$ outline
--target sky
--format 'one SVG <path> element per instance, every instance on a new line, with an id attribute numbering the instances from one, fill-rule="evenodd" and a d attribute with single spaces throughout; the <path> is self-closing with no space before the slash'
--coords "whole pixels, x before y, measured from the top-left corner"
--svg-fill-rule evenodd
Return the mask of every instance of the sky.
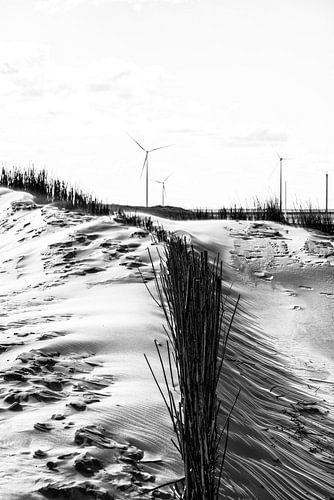
<path id="1" fill-rule="evenodd" d="M 46 168 L 53 175 L 60 177 L 108 202 L 138 204 L 145 204 L 145 176 L 140 177 L 145 154 L 128 135 L 133 137 L 146 149 L 172 145 L 149 154 L 149 205 L 161 204 L 161 184 L 154 181 L 166 179 L 167 204 L 188 207 L 218 207 L 232 205 L 252 205 L 254 198 L 265 199 L 279 195 L 279 155 L 283 157 L 283 186 L 286 181 L 288 207 L 308 203 L 323 208 L 325 201 L 325 173 L 329 174 L 329 206 L 334 208 L 334 1 L 328 0 L 0 0 L 0 162 L 7 166 Z"/>

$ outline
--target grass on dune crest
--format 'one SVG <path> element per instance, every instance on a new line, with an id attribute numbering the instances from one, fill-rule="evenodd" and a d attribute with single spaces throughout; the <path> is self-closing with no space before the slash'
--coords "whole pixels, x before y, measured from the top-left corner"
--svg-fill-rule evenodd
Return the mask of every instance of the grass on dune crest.
<path id="1" fill-rule="evenodd" d="M 334 220 L 332 215 L 325 211 L 315 210 L 310 206 L 305 209 L 301 207 L 294 212 L 290 216 L 290 223 L 294 225 L 299 225 L 306 228 L 315 229 L 323 232 L 329 234 L 334 234 Z"/>
<path id="2" fill-rule="evenodd" d="M 304 227 L 321 231 L 328 234 L 334 234 L 334 218 L 333 214 L 319 209 L 314 209 L 310 206 L 306 208 L 300 207 L 286 212 L 280 212 L 278 200 L 273 199 L 262 203 L 256 200 L 253 208 L 234 207 L 232 208 L 223 208 L 215 210 L 205 209 L 186 210 L 178 207 L 161 207 L 163 206 L 145 208 L 137 207 L 131 207 L 123 208 L 119 206 L 116 211 L 121 219 L 126 223 L 131 224 L 141 224 L 142 217 L 136 214 L 137 210 L 148 214 L 146 220 L 148 220 L 150 215 L 160 217 L 177 220 L 237 220 L 260 221 L 270 221 L 284 224 Z"/>
<path id="3" fill-rule="evenodd" d="M 283 222 L 284 218 L 279 209 L 279 203 L 277 199 L 272 199 L 262 203 L 257 198 L 254 202 L 253 207 L 249 208 L 238 207 L 236 206 L 228 208 L 224 207 L 219 209 L 214 210 L 206 208 L 186 209 L 180 207 L 166 206 L 139 207 L 131 206 L 111 205 L 111 209 L 115 212 L 120 213 L 124 215 L 124 212 L 131 213 L 138 211 L 157 216 L 177 220 L 204 220 L 219 219 L 246 220 L 270 220 L 279 222 Z"/>
<path id="4" fill-rule="evenodd" d="M 169 338 L 165 362 L 163 358 L 161 348 L 156 344 L 164 380 L 164 387 L 158 383 L 156 376 L 148 360 L 151 371 L 170 415 L 176 437 L 175 445 L 181 456 L 184 466 L 184 477 L 181 487 L 175 487 L 175 497 L 187 500 L 218 500 L 228 437 L 228 431 L 231 409 L 223 429 L 219 428 L 218 419 L 221 403 L 217 395 L 217 386 L 222 370 L 226 346 L 231 325 L 224 326 L 224 314 L 222 284 L 222 264 L 218 258 L 213 264 L 209 262 L 207 252 L 196 252 L 184 239 L 171 235 L 164 246 L 164 255 L 161 256 L 159 274 L 155 271 L 158 300 L 163 310 L 167 324 L 166 332 Z M 178 388 L 176 392 L 173 370 L 176 366 Z"/>
<path id="5" fill-rule="evenodd" d="M 155 206 L 151 207 L 129 206 L 114 204 L 106 204 L 89 194 L 76 187 L 74 187 L 63 181 L 49 176 L 45 169 L 37 170 L 33 167 L 25 169 L 2 167 L 0 175 L 0 186 L 28 192 L 35 196 L 40 203 L 53 203 L 70 210 L 87 212 L 93 215 L 108 215 L 112 213 L 120 214 L 125 222 L 130 217 L 124 213 L 135 213 L 139 211 L 155 216 L 178 220 L 208 220 L 213 219 L 222 220 L 227 219 L 257 221 L 264 220 L 296 225 L 319 230 L 329 234 L 334 234 L 334 224 L 333 215 L 310 206 L 306 208 L 300 207 L 286 214 L 279 209 L 279 199 L 274 198 L 264 201 L 255 198 L 251 207 L 224 207 L 215 210 L 204 208 L 191 209 L 169 206 Z M 137 217 L 131 214 L 130 218 Z"/>
<path id="6" fill-rule="evenodd" d="M 0 185 L 11 189 L 25 191 L 37 197 L 38 201 L 43 202 L 53 202 L 61 206 L 70 210 L 77 210 L 87 212 L 93 215 L 108 215 L 110 211 L 109 206 L 105 204 L 83 191 L 57 179 L 50 178 L 45 170 L 36 171 L 34 168 L 22 169 L 15 168 L 9 169 L 2 167 L 0 178 Z"/>

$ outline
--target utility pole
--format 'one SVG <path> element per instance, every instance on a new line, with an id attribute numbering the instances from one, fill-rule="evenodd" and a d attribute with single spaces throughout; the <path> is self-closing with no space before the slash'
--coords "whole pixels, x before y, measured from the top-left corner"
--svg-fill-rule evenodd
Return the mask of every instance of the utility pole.
<path id="1" fill-rule="evenodd" d="M 326 172 L 326 214 L 328 211 L 328 172 Z"/>
<path id="2" fill-rule="evenodd" d="M 285 213 L 286 215 L 287 207 L 287 181 L 285 181 Z"/>
<path id="3" fill-rule="evenodd" d="M 276 153 L 279 159 L 280 165 L 280 179 L 279 198 L 279 208 L 281 214 L 282 212 L 283 192 L 283 177 L 282 168 L 283 160 L 287 160 L 287 158 L 283 158 L 277 151 Z"/>
<path id="4" fill-rule="evenodd" d="M 280 161 L 280 213 L 282 213 L 282 164 L 283 158 L 280 157 L 279 159 Z"/>
<path id="5" fill-rule="evenodd" d="M 146 169 L 146 208 L 148 208 L 148 156 L 147 154 Z"/>

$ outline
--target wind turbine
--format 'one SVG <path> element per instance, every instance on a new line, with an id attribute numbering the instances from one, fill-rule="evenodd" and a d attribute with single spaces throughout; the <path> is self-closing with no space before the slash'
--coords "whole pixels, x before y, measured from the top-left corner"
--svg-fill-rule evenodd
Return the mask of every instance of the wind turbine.
<path id="1" fill-rule="evenodd" d="M 285 161 L 289 158 L 283 158 L 277 151 L 276 153 L 279 159 L 280 163 L 280 189 L 279 193 L 280 203 L 280 213 L 282 213 L 282 165 L 283 161 Z"/>
<path id="2" fill-rule="evenodd" d="M 172 145 L 168 145 L 155 148 L 148 150 L 143 147 L 138 141 L 128 134 L 131 139 L 145 152 L 145 156 L 143 165 L 140 176 L 141 177 L 146 166 L 146 207 L 148 207 L 148 182 L 149 178 L 148 167 L 148 157 L 149 153 L 150 153 L 157 150 L 169 147 Z"/>
<path id="3" fill-rule="evenodd" d="M 162 206 L 164 206 L 165 199 L 166 193 L 165 183 L 169 178 L 172 174 L 169 174 L 163 181 L 159 181 L 157 180 L 154 182 L 161 184 L 162 186 Z"/>

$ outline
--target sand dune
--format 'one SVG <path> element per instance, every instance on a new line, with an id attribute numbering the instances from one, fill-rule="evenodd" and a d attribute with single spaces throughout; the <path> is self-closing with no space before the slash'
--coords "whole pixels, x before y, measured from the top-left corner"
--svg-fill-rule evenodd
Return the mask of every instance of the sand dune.
<path id="1" fill-rule="evenodd" d="M 180 474 L 180 465 L 170 441 L 171 429 L 163 406 L 142 354 L 147 352 L 154 365 L 153 342 L 155 338 L 163 340 L 161 314 L 145 289 L 137 270 L 138 263 L 145 270 L 147 263 L 146 247 L 151 244 L 151 237 L 144 232 L 120 226 L 107 217 L 99 219 L 71 214 L 51 207 L 34 207 L 30 196 L 6 191 L 1 195 L 1 278 L 0 293 L 1 315 L 1 374 L 0 439 L 2 454 L 0 469 L 0 498 L 54 498 L 57 492 L 59 498 L 95 498 L 135 498 L 138 494 Z M 147 268 L 147 278 L 152 273 Z"/>
<path id="2" fill-rule="evenodd" d="M 158 375 L 159 369 L 153 341 L 157 338 L 163 352 L 167 341 L 162 327 L 163 316 L 144 286 L 138 268 L 153 291 L 152 273 L 147 252 L 148 246 L 158 264 L 156 245 L 145 231 L 117 223 L 111 218 L 75 214 L 49 206 L 37 206 L 30 195 L 0 189 L 0 397 L 0 498 L 9 499 L 74 498 L 78 499 L 151 498 L 150 490 L 167 481 L 182 476 L 182 465 L 170 440 L 172 432 L 167 414 L 144 359 L 146 353 Z M 334 496 L 334 452 L 333 425 L 334 379 L 333 297 L 334 249 L 331 239 L 300 229 L 288 228 L 275 224 L 256 224 L 220 221 L 174 222 L 160 219 L 165 228 L 185 234 L 196 247 L 208 249 L 212 256 L 219 252 L 223 258 L 229 302 L 226 313 L 230 315 L 234 299 L 239 292 L 242 298 L 229 343 L 226 365 L 219 389 L 223 401 L 222 422 L 240 386 L 242 391 L 233 414 L 222 498 L 289 499 L 328 499 Z M 157 498 L 170 498 L 167 487 L 153 492 Z"/>
<path id="3" fill-rule="evenodd" d="M 256 223 L 228 221 L 199 221 L 177 222 L 160 219 L 156 220 L 168 230 L 186 234 L 188 239 L 195 247 L 208 250 L 213 257 L 218 253 L 223 257 L 226 280 L 226 292 L 232 301 L 240 293 L 241 300 L 228 345 L 228 355 L 220 388 L 222 398 L 229 408 L 237 391 L 241 387 L 241 394 L 234 412 L 227 459 L 224 498 L 289 499 L 330 499 L 334 493 L 334 434 L 333 419 L 334 397 L 334 339 L 332 332 L 334 313 L 332 293 L 334 289 L 334 242 L 325 235 L 299 228 L 288 227 L 273 223 Z"/>

